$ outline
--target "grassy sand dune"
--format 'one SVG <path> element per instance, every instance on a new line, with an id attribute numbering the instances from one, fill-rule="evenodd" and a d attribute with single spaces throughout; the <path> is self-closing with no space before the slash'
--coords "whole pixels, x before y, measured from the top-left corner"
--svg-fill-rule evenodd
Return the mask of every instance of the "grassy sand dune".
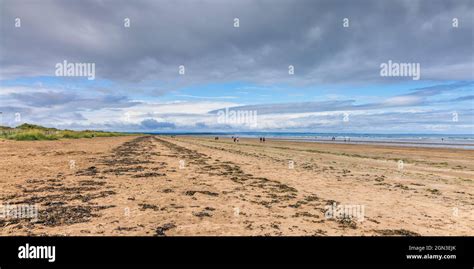
<path id="1" fill-rule="evenodd" d="M 60 130 L 55 128 L 49 128 L 37 125 L 25 123 L 14 128 L 2 126 L 0 126 L 0 138 L 12 140 L 22 140 L 26 141 L 37 140 L 47 140 L 68 139 L 89 138 L 98 137 L 102 137 L 121 136 L 126 134 L 115 132 L 108 132 L 87 130 L 83 131 L 64 130 Z"/>

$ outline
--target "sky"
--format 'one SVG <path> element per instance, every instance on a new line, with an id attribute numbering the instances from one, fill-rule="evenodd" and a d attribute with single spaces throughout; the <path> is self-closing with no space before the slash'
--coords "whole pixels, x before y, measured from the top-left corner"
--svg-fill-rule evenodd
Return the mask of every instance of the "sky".
<path id="1" fill-rule="evenodd" d="M 206 0 L 70 1 L 0 0 L 0 125 L 16 126 L 26 122 L 57 128 L 147 132 L 205 132 L 262 131 L 376 133 L 427 133 L 474 134 L 474 0 L 333 1 L 325 0 Z M 94 64 L 94 80 L 75 72 L 72 76 L 58 75 L 57 68 L 65 61 L 72 64 Z M 389 62 L 419 67 L 420 78 L 416 81 L 414 73 L 381 75 L 381 65 Z"/>

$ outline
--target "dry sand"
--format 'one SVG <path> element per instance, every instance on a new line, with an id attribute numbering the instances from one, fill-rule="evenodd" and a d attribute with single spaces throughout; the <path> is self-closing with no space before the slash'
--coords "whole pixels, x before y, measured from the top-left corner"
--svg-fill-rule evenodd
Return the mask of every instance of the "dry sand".
<path id="1" fill-rule="evenodd" d="M 0 235 L 149 235 L 318 235 L 474 235 L 474 150 L 397 147 L 373 145 L 356 145 L 326 144 L 267 140 L 264 144 L 255 139 L 241 139 L 239 143 L 233 143 L 230 138 L 178 137 L 147 136 L 141 137 L 122 137 L 51 141 L 0 141 L 0 202 L 4 205 L 38 205 L 38 216 L 36 220 L 7 217 L 0 218 Z M 364 205 L 364 218 L 326 218 L 327 205 Z M 404 161 L 403 169 L 399 169 L 398 159 Z"/>

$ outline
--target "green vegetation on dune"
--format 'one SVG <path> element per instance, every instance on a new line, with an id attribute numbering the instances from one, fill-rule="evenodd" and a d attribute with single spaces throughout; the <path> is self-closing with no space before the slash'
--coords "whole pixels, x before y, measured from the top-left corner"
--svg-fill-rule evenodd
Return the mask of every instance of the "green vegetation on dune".
<path id="1" fill-rule="evenodd" d="M 58 130 L 54 128 L 49 128 L 37 125 L 25 123 L 24 124 L 17 126 L 16 129 L 29 130 L 35 129 L 40 130 Z"/>
<path id="2" fill-rule="evenodd" d="M 2 126 L 0 126 L 0 138 L 15 140 L 29 141 L 38 140 L 46 140 L 69 139 L 89 138 L 98 137 L 102 137 L 121 136 L 129 134 L 114 132 L 108 132 L 87 130 L 83 131 L 61 130 L 54 128 L 49 128 L 37 125 L 25 123 L 21 125 L 14 128 Z"/>

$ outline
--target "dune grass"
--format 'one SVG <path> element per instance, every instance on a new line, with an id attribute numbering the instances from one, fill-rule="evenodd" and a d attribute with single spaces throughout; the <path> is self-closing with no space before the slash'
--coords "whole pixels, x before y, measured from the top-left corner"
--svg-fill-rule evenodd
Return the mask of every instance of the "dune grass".
<path id="1" fill-rule="evenodd" d="M 65 130 L 61 130 L 54 128 L 49 128 L 37 125 L 29 124 L 25 124 L 27 123 L 21 125 L 14 128 L 8 127 L 0 126 L 0 137 L 5 139 L 23 141 L 46 140 L 71 139 L 102 137 L 123 136 L 129 134 L 114 132 L 108 132 L 88 130 L 81 131 Z"/>

